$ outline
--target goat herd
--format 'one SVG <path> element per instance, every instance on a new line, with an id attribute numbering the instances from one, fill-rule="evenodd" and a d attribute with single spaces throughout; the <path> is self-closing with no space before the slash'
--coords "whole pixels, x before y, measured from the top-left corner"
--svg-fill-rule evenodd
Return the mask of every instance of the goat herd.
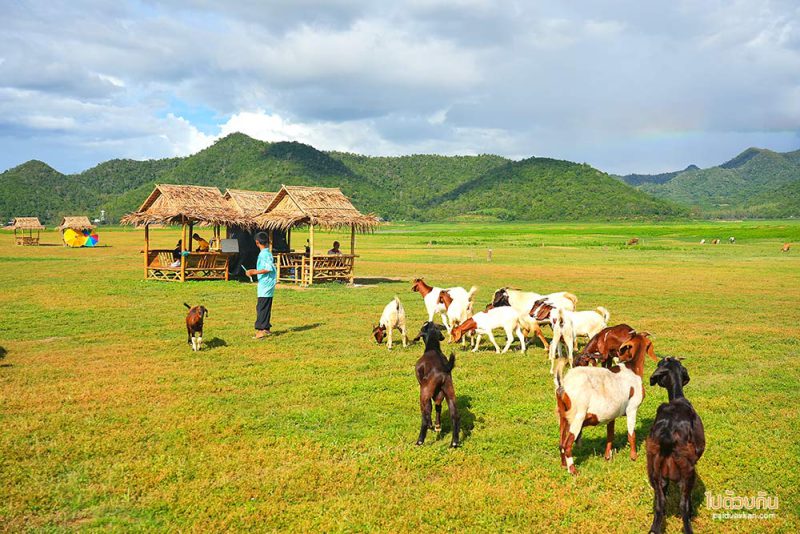
<path id="1" fill-rule="evenodd" d="M 456 354 L 446 358 L 439 343 L 446 340 L 442 330 L 446 330 L 452 343 L 471 341 L 473 352 L 478 350 L 482 335 L 487 336 L 498 353 L 507 353 L 515 337 L 519 339 L 521 352 L 526 350 L 526 337 L 534 335 L 541 340 L 549 355 L 551 372 L 554 376 L 556 404 L 560 427 L 560 463 L 573 475 L 577 474 L 572 454 L 573 446 L 584 426 L 607 425 L 606 461 L 611 459 L 615 420 L 625 415 L 631 461 L 637 458 L 635 428 L 637 411 L 644 399 L 643 378 L 645 356 L 659 362 L 650 379 L 651 386 L 657 384 L 668 391 L 669 402 L 660 405 L 646 441 L 647 468 L 650 483 L 654 491 L 654 519 L 650 532 L 661 532 L 664 524 L 666 501 L 665 495 L 669 481 L 677 482 L 681 490 L 680 505 L 684 532 L 691 532 L 691 495 L 696 476 L 694 466 L 706 448 L 702 420 L 682 392 L 689 379 L 688 372 L 678 359 L 669 357 L 657 359 L 649 333 L 639 332 L 625 324 L 608 327 L 609 311 L 602 307 L 589 311 L 576 311 L 577 296 L 566 292 L 543 295 L 506 288 L 500 288 L 484 311 L 473 313 L 474 287 L 468 291 L 461 287 L 441 288 L 431 286 L 416 278 L 411 288 L 422 296 L 429 317 L 414 340 L 423 339 L 426 348 L 414 367 L 420 388 L 421 425 L 417 445 L 424 443 L 428 429 L 441 430 L 441 404 L 446 398 L 452 422 L 452 447 L 458 447 L 460 424 L 452 375 Z M 385 308 L 373 335 L 379 344 L 386 338 L 389 350 L 393 344 L 393 330 L 400 330 L 404 348 L 408 343 L 405 310 L 396 296 Z M 506 343 L 502 351 L 494 338 L 494 332 L 501 329 L 505 331 Z M 589 338 L 588 344 L 577 355 L 577 337 Z M 541 330 L 546 325 L 553 330 L 549 344 Z M 434 324 L 434 316 L 439 313 L 444 327 Z M 432 420 L 432 403 L 436 413 L 435 425 Z"/>

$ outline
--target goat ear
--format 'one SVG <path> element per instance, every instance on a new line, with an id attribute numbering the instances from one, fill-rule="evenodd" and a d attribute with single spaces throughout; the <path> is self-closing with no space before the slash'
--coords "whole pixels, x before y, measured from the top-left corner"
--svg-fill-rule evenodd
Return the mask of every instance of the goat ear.
<path id="1" fill-rule="evenodd" d="M 661 379 L 668 374 L 666 369 L 663 367 L 658 367 L 650 377 L 650 385 L 653 386 L 657 384 L 661 385 Z"/>
<path id="2" fill-rule="evenodd" d="M 621 356 L 625 354 L 632 349 L 632 344 L 629 342 L 624 342 L 620 347 L 617 353 Z"/>
<path id="3" fill-rule="evenodd" d="M 682 386 L 683 385 L 684 386 L 689 383 L 690 379 L 688 372 L 685 367 L 681 367 Z"/>
<path id="4" fill-rule="evenodd" d="M 205 308 L 203 310 L 205 316 L 207 317 L 209 315 L 208 310 L 209 309 Z"/>

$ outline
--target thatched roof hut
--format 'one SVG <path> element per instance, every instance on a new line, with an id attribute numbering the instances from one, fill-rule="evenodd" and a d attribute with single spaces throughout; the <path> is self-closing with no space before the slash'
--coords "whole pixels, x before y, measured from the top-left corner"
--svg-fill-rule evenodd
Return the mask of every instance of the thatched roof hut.
<path id="1" fill-rule="evenodd" d="M 308 225 L 331 229 L 349 227 L 361 232 L 371 231 L 380 224 L 378 218 L 371 214 L 365 215 L 358 211 L 346 196 L 337 188 L 330 188 L 283 185 L 264 213 L 253 218 L 256 225 L 260 227 L 285 230 L 294 226 Z"/>
<path id="2" fill-rule="evenodd" d="M 252 218 L 266 211 L 278 193 L 232 189 L 227 189 L 224 195 L 225 199 L 231 202 L 244 216 Z"/>
<path id="3" fill-rule="evenodd" d="M 44 230 L 45 228 L 41 223 L 37 217 L 18 217 L 14 219 L 13 224 L 5 228 L 7 229 L 14 230 Z"/>
<path id="4" fill-rule="evenodd" d="M 124 224 L 138 225 L 161 224 L 181 224 L 189 222 L 201 225 L 226 225 L 230 224 L 247 225 L 249 221 L 232 204 L 227 201 L 220 191 L 215 187 L 188 185 L 161 184 L 156 186 L 154 190 L 137 211 L 124 216 L 120 221 Z"/>
<path id="5" fill-rule="evenodd" d="M 71 229 L 77 232 L 94 229 L 95 227 L 90 221 L 87 216 L 64 216 L 61 223 L 58 227 L 62 232 L 67 229 Z"/>

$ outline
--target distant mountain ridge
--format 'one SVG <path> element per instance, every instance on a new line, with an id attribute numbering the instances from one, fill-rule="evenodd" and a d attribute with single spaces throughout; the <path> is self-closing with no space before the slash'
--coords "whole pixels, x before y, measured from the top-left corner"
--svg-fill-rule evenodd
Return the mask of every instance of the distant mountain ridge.
<path id="1" fill-rule="evenodd" d="M 681 171 L 652 175 L 634 174 L 618 177 L 622 181 L 656 197 L 693 208 L 695 213 L 711 216 L 769 217 L 800 217 L 800 150 L 784 153 L 752 147 L 718 166 L 702 169 L 692 165 Z"/>
<path id="2" fill-rule="evenodd" d="M 266 143 L 237 132 L 219 140 L 212 146 L 187 157 L 145 161 L 110 160 L 80 173 L 65 175 L 40 161 L 31 161 L 0 174 L 0 217 L 35 215 L 52 224 L 68 213 L 96 215 L 103 208 L 111 220 L 136 209 L 147 196 L 155 183 L 182 183 L 231 188 L 277 191 L 281 184 L 340 187 L 361 210 L 392 220 L 444 220 L 463 217 L 510 220 L 536 220 L 647 219 L 686 216 L 688 211 L 671 201 L 656 199 L 645 191 L 639 191 L 588 165 L 544 158 L 513 161 L 495 155 L 459 156 L 418 155 L 396 157 L 374 157 L 338 152 L 325 152 L 298 142 Z"/>

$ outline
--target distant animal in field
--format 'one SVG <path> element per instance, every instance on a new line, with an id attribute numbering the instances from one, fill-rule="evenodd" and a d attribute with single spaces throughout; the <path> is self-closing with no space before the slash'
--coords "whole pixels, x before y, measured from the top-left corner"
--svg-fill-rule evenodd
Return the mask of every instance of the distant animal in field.
<path id="1" fill-rule="evenodd" d="M 642 378 L 644 366 L 644 358 L 652 342 L 645 336 L 637 335 L 620 347 L 620 367 L 611 370 L 599 367 L 579 367 L 571 369 L 562 380 L 560 369 L 555 373 L 557 382 L 556 397 L 560 428 L 560 441 L 561 465 L 567 468 L 571 474 L 577 474 L 572 455 L 572 448 L 585 426 L 607 424 L 607 443 L 604 457 L 607 461 L 611 459 L 614 435 L 615 420 L 622 416 L 626 416 L 631 461 L 637 459 L 635 429 L 637 411 L 644 397 Z"/>
<path id="2" fill-rule="evenodd" d="M 639 244 L 639 238 L 631 238 L 627 243 L 628 246 Z"/>
<path id="3" fill-rule="evenodd" d="M 736 240 L 734 236 L 730 236 L 732 237 L 729 237 L 729 243 L 731 244 L 735 244 Z"/>
<path id="4" fill-rule="evenodd" d="M 406 323 L 406 315 L 402 304 L 397 296 L 385 306 L 378 324 L 373 327 L 373 335 L 378 344 L 381 344 L 385 336 L 387 339 L 387 348 L 391 351 L 393 344 L 393 333 L 394 329 L 398 329 L 401 333 L 403 347 L 407 347 L 408 341 Z"/>
<path id="5" fill-rule="evenodd" d="M 441 431 L 441 405 L 443 400 L 447 400 L 449 410 L 452 423 L 452 436 L 451 447 L 459 447 L 460 417 L 457 410 L 455 392 L 452 377 L 452 371 L 455 365 L 455 354 L 451 354 L 448 361 L 441 350 L 440 342 L 444 340 L 444 335 L 432 321 L 424 323 L 416 339 L 422 338 L 425 343 L 425 351 L 415 364 L 415 374 L 420 387 L 421 428 L 416 445 L 423 445 L 429 428 L 437 432 Z M 436 421 L 434 426 L 431 418 L 432 402 L 436 405 Z"/>
<path id="6" fill-rule="evenodd" d="M 208 314 L 208 310 L 203 306 L 195 306 L 193 307 L 188 304 L 184 303 L 184 306 L 189 309 L 186 318 L 186 324 L 188 336 L 187 342 L 192 345 L 192 350 L 197 351 L 201 350 L 202 341 L 203 335 L 204 319 Z"/>
<path id="7" fill-rule="evenodd" d="M 712 244 L 717 245 L 720 243 L 720 239 L 717 238 L 712 241 Z"/>
<path id="8" fill-rule="evenodd" d="M 449 323 L 447 317 L 447 311 L 445 305 L 440 302 L 440 294 L 443 288 L 435 287 L 428 285 L 422 278 L 417 278 L 412 281 L 411 291 L 417 292 L 422 296 L 428 315 L 428 321 L 432 323 L 435 313 L 441 314 L 442 321 L 448 333 L 450 333 L 452 327 Z M 461 299 L 462 297 L 469 300 L 469 293 L 462 287 L 451 287 L 446 289 L 452 299 Z"/>
<path id="9" fill-rule="evenodd" d="M 701 246 L 703 244 L 706 244 L 706 239 L 701 239 L 700 242 Z"/>
<path id="10" fill-rule="evenodd" d="M 650 380 L 651 386 L 656 384 L 668 390 L 669 402 L 660 405 L 646 442 L 647 467 L 649 481 L 654 491 L 654 519 L 649 532 L 660 534 L 664 525 L 667 489 L 670 481 L 677 482 L 681 492 L 680 505 L 684 533 L 692 533 L 691 518 L 692 509 L 691 496 L 696 479 L 696 464 L 704 452 L 706 444 L 703 423 L 690 402 L 684 397 L 683 388 L 690 380 L 688 372 L 679 360 L 667 357 L 660 361 Z"/>
<path id="11" fill-rule="evenodd" d="M 789 243 L 785 243 L 782 248 L 781 251 L 782 252 L 789 252 L 791 247 Z"/>

